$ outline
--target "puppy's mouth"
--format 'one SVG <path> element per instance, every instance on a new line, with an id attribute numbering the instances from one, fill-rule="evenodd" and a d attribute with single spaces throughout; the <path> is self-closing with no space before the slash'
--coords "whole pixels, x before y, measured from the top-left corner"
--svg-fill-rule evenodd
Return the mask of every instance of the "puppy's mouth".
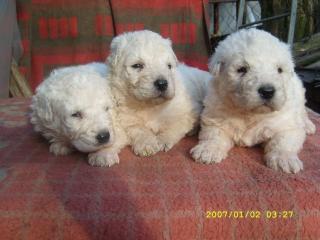
<path id="1" fill-rule="evenodd" d="M 160 92 L 157 96 L 156 98 L 162 98 L 168 100 L 173 98 L 174 97 L 166 92 Z"/>
<path id="2" fill-rule="evenodd" d="M 260 105 L 252 109 L 253 112 L 258 113 L 268 113 L 272 112 L 277 111 L 280 109 L 271 102 L 266 101 L 264 102 Z"/>
<path id="3" fill-rule="evenodd" d="M 161 92 L 157 94 L 150 98 L 149 99 L 150 103 L 154 105 L 158 105 L 171 100 L 174 96 L 171 95 L 166 93 L 167 92 Z"/>
<path id="4" fill-rule="evenodd" d="M 101 144 L 100 144 L 95 141 L 91 141 L 85 138 L 80 138 L 82 139 L 76 139 L 72 141 L 72 145 L 78 150 L 82 152 L 93 152 L 98 150 L 102 148 L 108 147 L 109 146 L 113 144 L 112 140 L 108 141 L 107 143 Z"/>
<path id="5" fill-rule="evenodd" d="M 155 104 L 159 104 L 170 101 L 174 96 L 169 95 L 164 93 L 159 94 L 156 98 L 153 99 L 153 103 Z"/>

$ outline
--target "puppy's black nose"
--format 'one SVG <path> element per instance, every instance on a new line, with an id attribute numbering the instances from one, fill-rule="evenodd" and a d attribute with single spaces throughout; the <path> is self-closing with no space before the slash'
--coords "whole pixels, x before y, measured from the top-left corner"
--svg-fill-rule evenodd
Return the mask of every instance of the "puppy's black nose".
<path id="1" fill-rule="evenodd" d="M 270 100 L 274 95 L 275 91 L 275 88 L 273 86 L 269 85 L 267 85 L 260 87 L 258 90 L 258 92 L 261 98 L 266 100 Z"/>
<path id="2" fill-rule="evenodd" d="M 162 92 L 165 91 L 168 87 L 168 81 L 165 79 L 157 79 L 154 83 L 155 87 L 160 91 Z"/>
<path id="3" fill-rule="evenodd" d="M 96 135 L 96 138 L 99 144 L 107 143 L 109 141 L 110 137 L 110 133 L 108 131 L 104 131 L 99 133 Z"/>

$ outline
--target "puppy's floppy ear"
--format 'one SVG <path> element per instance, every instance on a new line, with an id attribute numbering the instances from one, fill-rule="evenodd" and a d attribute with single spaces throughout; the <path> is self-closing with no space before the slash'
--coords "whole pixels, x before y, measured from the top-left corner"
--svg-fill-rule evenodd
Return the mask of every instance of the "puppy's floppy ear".
<path id="1" fill-rule="evenodd" d="M 110 65 L 111 67 L 115 67 L 119 62 L 122 55 L 122 52 L 123 46 L 127 44 L 127 38 L 126 33 L 119 35 L 113 39 L 110 45 L 110 54 L 106 60 L 106 63 Z"/>
<path id="2" fill-rule="evenodd" d="M 173 50 L 172 45 L 172 41 L 168 38 L 166 39 L 165 40 L 167 46 L 168 44 L 168 46 L 171 50 L 172 51 L 172 55 L 174 62 L 175 66 L 177 66 L 178 62 L 178 60 Z"/>
<path id="3" fill-rule="evenodd" d="M 117 101 L 113 94 L 111 94 L 112 92 L 109 86 L 110 85 L 105 85 L 105 92 L 108 97 L 110 100 L 110 107 L 113 109 L 116 105 L 117 107 Z"/>
<path id="4" fill-rule="evenodd" d="M 32 104 L 31 107 L 33 111 L 32 116 L 42 119 L 47 122 L 51 122 L 53 119 L 52 106 L 49 100 L 44 96 L 34 96 L 32 100 Z"/>
<path id="5" fill-rule="evenodd" d="M 214 56 L 212 56 L 209 61 L 208 67 L 211 74 L 216 78 L 218 77 L 221 71 L 224 64 L 224 63 L 220 61 Z"/>
<path id="6" fill-rule="evenodd" d="M 289 72 L 293 75 L 294 74 L 295 62 L 294 58 L 292 54 L 292 46 L 289 44 L 282 42 L 281 43 L 283 44 L 284 48 L 285 49 L 287 53 L 289 58 L 290 58 L 289 67 L 291 71 Z"/>

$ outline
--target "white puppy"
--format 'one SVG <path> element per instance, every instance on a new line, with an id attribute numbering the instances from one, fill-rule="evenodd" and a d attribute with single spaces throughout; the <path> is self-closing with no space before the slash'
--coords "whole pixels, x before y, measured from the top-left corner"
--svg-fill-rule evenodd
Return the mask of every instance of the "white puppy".
<path id="1" fill-rule="evenodd" d="M 112 92 L 117 102 L 117 108 L 120 122 L 128 135 L 130 143 L 135 154 L 142 156 L 148 156 L 156 153 L 161 150 L 166 151 L 170 149 L 193 128 L 199 117 L 207 84 L 211 76 L 208 72 L 178 64 L 176 57 L 172 49 L 170 40 L 162 38 L 159 34 L 146 30 L 126 33 L 115 37 L 111 44 L 111 53 L 108 58 L 108 62 L 110 71 L 108 76 Z"/>
<path id="2" fill-rule="evenodd" d="M 303 145 L 306 134 L 315 133 L 315 126 L 308 118 L 305 107 L 304 89 L 301 81 L 294 71 L 294 66 L 291 54 L 288 46 L 270 34 L 261 30 L 251 29 L 237 32 L 229 36 L 219 44 L 209 64 L 209 68 L 215 79 L 204 102 L 205 108 L 201 117 L 201 131 L 199 135 L 200 143 L 191 150 L 192 157 L 198 162 L 206 163 L 219 162 L 226 158 L 229 150 L 235 145 L 245 146 L 249 147 L 261 143 L 265 143 L 265 161 L 270 168 L 290 173 L 295 173 L 303 169 L 303 165 L 297 155 Z"/>
<path id="3" fill-rule="evenodd" d="M 92 64 L 61 68 L 53 71 L 48 78 L 43 81 L 36 90 L 36 94 L 33 96 L 31 108 L 32 108 L 31 121 L 34 125 L 34 129 L 39 132 L 50 141 L 50 151 L 56 155 L 64 155 L 69 153 L 75 148 L 80 151 L 85 152 L 96 152 L 89 155 L 89 164 L 99 166 L 112 165 L 119 162 L 118 153 L 125 142 L 125 136 L 115 120 L 114 108 L 114 102 L 112 97 L 105 77 L 107 73 L 107 65 L 100 63 L 90 63 Z"/>

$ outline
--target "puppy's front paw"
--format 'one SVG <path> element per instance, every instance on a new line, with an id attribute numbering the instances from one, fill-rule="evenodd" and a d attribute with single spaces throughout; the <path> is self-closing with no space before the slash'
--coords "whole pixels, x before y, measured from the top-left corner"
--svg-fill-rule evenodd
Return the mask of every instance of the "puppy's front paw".
<path id="1" fill-rule="evenodd" d="M 170 150 L 174 145 L 176 143 L 165 142 L 161 142 L 159 143 L 160 149 L 160 151 L 162 151 L 166 152 Z"/>
<path id="2" fill-rule="evenodd" d="M 216 144 L 209 142 L 202 142 L 197 145 L 193 148 L 192 148 L 190 152 L 194 160 L 197 162 L 208 164 L 211 163 L 218 163 L 220 162 L 227 157 L 227 151 L 223 148 L 220 147 Z"/>
<path id="3" fill-rule="evenodd" d="M 313 134 L 315 134 L 316 130 L 316 128 L 312 121 L 308 119 L 306 121 L 306 125 L 305 130 L 306 128 L 306 133 L 310 135 Z"/>
<path id="4" fill-rule="evenodd" d="M 134 144 L 133 144 L 132 148 L 135 154 L 140 156 L 145 157 L 153 155 L 160 151 L 160 147 L 156 137 L 152 136 L 153 137 L 149 136 L 151 137 L 142 138 L 135 140 Z"/>
<path id="5" fill-rule="evenodd" d="M 298 156 L 294 154 L 290 154 L 282 153 L 283 154 L 277 153 L 267 153 L 265 157 L 267 166 L 273 169 L 278 171 L 282 171 L 288 173 L 296 173 L 303 169 L 303 165 L 302 161 L 298 158 Z"/>
<path id="6" fill-rule="evenodd" d="M 55 142 L 51 144 L 49 150 L 52 153 L 57 156 L 60 155 L 66 155 L 72 152 L 73 150 L 69 147 L 63 144 L 58 142 Z"/>
<path id="7" fill-rule="evenodd" d="M 117 153 L 113 152 L 101 151 L 97 151 L 99 152 L 90 153 L 88 157 L 88 163 L 92 166 L 103 167 L 107 166 L 110 167 L 115 164 L 118 164 L 119 162 L 119 158 Z"/>

